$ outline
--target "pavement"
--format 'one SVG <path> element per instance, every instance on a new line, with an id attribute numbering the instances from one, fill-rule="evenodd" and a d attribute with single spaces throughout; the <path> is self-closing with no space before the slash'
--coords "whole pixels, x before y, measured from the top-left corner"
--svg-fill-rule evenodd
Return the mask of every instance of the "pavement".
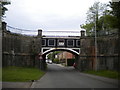
<path id="1" fill-rule="evenodd" d="M 34 88 L 36 83 L 38 82 L 36 81 L 34 82 L 2 82 L 2 88 Z M 94 75 L 83 73 L 80 72 L 80 75 L 85 76 L 98 80 L 108 83 L 115 84 L 113 85 L 118 85 L 118 80 L 114 79 L 112 79 L 104 77 Z M 64 66 L 58 65 L 62 67 Z"/>
<path id="2" fill-rule="evenodd" d="M 32 82 L 2 82 L 2 88 L 30 88 L 32 84 Z"/>

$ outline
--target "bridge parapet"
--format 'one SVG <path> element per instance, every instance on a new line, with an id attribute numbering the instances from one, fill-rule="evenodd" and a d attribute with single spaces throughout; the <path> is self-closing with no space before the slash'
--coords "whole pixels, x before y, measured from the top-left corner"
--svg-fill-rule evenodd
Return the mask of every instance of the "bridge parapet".
<path id="1" fill-rule="evenodd" d="M 42 47 L 60 47 L 73 48 L 80 48 L 80 38 L 76 37 L 43 37 L 42 40 Z"/>

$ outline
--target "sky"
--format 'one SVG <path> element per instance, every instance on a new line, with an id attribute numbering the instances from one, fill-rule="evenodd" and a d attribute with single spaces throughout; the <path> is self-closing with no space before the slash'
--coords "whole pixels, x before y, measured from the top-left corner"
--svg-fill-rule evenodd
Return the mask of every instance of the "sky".
<path id="1" fill-rule="evenodd" d="M 34 35 L 37 34 L 37 30 L 40 29 L 41 29 L 44 31 L 48 31 L 52 30 L 57 31 L 79 31 L 81 30 L 80 25 L 85 23 L 87 15 L 86 14 L 89 9 L 89 7 L 91 7 L 95 1 L 99 1 L 103 3 L 107 3 L 112 0 L 10 0 L 11 2 L 11 4 L 9 5 L 7 5 L 8 11 L 6 12 L 6 16 L 5 20 L 9 26 L 10 26 L 22 29 L 32 30 L 32 32 L 25 32 L 21 31 L 21 33 L 34 34 Z"/>

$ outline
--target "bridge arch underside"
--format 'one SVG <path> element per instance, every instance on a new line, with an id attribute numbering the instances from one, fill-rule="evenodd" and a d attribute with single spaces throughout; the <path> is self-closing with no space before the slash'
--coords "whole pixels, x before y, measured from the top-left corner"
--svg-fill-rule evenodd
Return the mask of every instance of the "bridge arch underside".
<path id="1" fill-rule="evenodd" d="M 79 52 L 76 51 L 72 49 L 66 48 L 53 48 L 49 49 L 45 49 L 47 50 L 45 52 L 43 48 L 44 53 L 43 51 L 42 55 L 45 56 L 51 52 L 58 51 L 66 51 L 71 53 L 76 56 L 79 56 Z"/>
<path id="2" fill-rule="evenodd" d="M 49 49 L 42 53 L 44 62 L 45 64 L 46 56 L 46 55 L 50 53 L 50 52 L 59 51 L 66 51 L 72 53 L 74 56 L 75 54 L 75 61 L 74 61 L 77 65 L 79 61 L 79 53 L 78 52 L 71 49 L 65 48 L 52 48 L 50 49 Z"/>

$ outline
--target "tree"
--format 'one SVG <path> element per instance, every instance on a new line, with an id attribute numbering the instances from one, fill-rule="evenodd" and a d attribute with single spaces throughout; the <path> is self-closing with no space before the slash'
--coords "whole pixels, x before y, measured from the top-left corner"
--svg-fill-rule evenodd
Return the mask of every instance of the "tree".
<path id="1" fill-rule="evenodd" d="M 4 6 L 9 4 L 11 3 L 7 0 L 0 0 L 0 31 L 2 28 L 2 21 L 4 14 L 5 16 L 5 11 L 9 10 Z"/>
<path id="2" fill-rule="evenodd" d="M 119 19 L 120 17 L 120 1 L 118 2 L 110 2 L 110 6 L 112 9 L 112 13 L 113 15 L 118 17 Z"/>
<path id="3" fill-rule="evenodd" d="M 61 51 L 55 51 L 53 52 L 48 55 L 48 59 L 54 60 L 56 54 L 57 55 L 59 53 L 63 52 Z"/>
<path id="4" fill-rule="evenodd" d="M 119 26 L 120 22 L 120 1 L 118 2 L 110 2 L 110 6 L 112 9 L 111 13 L 116 17 L 118 21 L 117 20 L 118 25 L 117 23 L 117 27 L 119 30 L 119 35 L 120 33 L 120 24 Z"/>
<path id="5" fill-rule="evenodd" d="M 107 5 L 105 4 L 103 4 L 99 2 L 95 2 L 93 5 L 93 6 L 90 7 L 87 13 L 87 21 L 85 22 L 91 23 L 95 21 L 96 21 L 96 23 L 98 23 L 98 19 L 99 19 L 101 15 L 103 15 L 104 12 L 107 7 Z M 95 19 L 96 19 L 97 20 L 95 20 Z"/>
<path id="6" fill-rule="evenodd" d="M 111 14 L 110 5 L 108 4 L 103 4 L 99 2 L 95 2 L 92 7 L 90 7 L 87 13 L 87 19 L 86 24 L 81 25 L 81 29 L 82 28 L 86 29 L 86 32 L 88 36 L 93 35 L 94 35 L 94 31 L 95 25 L 96 22 L 96 27 L 97 35 L 102 35 L 108 33 L 108 34 L 114 31 L 115 33 L 115 29 L 112 29 L 117 27 L 117 18 L 113 15 Z"/>
<path id="7" fill-rule="evenodd" d="M 88 24 L 84 24 L 80 25 L 80 27 L 85 29 L 88 36 L 91 36 L 92 34 L 93 29 L 94 25 L 94 23 L 90 23 Z"/>
<path id="8" fill-rule="evenodd" d="M 11 1 L 5 0 L 1 0 L 0 3 L 0 9 L 1 13 L 0 17 L 3 17 L 4 16 L 6 11 L 8 11 L 8 9 L 4 6 L 12 3 L 9 2 Z"/>
<path id="9" fill-rule="evenodd" d="M 105 15 L 100 17 L 99 22 L 99 23 L 101 30 L 107 32 L 108 34 L 114 32 L 115 32 L 115 30 L 117 27 L 118 22 L 117 24 L 118 19 L 114 16 L 109 14 L 110 15 Z"/>
<path id="10" fill-rule="evenodd" d="M 93 6 L 90 7 L 87 13 L 87 17 L 86 24 L 84 25 L 85 24 L 81 25 L 81 29 L 82 28 L 86 29 L 88 35 L 90 35 L 91 32 L 95 33 L 94 32 L 95 24 L 96 22 L 96 30 L 97 32 L 102 29 L 101 28 L 101 27 L 99 23 L 99 19 L 104 13 L 107 8 L 107 4 L 103 4 L 99 2 L 95 2 L 93 5 Z"/>
<path id="11" fill-rule="evenodd" d="M 110 5 L 112 9 L 112 13 L 116 18 L 117 16 L 118 22 L 117 20 L 118 25 L 117 26 L 118 30 L 118 34 L 119 38 L 118 37 L 118 42 L 120 42 L 120 38 L 119 40 L 120 36 L 120 24 L 119 26 L 120 22 L 120 1 L 118 2 L 110 2 Z M 118 55 L 120 55 L 120 47 L 118 47 L 118 52 L 119 50 Z M 120 72 L 120 64 L 119 62 L 118 69 Z M 120 43 L 118 43 L 118 46 L 120 46 Z M 119 61 L 120 57 L 119 59 L 118 57 L 118 63 Z"/>

